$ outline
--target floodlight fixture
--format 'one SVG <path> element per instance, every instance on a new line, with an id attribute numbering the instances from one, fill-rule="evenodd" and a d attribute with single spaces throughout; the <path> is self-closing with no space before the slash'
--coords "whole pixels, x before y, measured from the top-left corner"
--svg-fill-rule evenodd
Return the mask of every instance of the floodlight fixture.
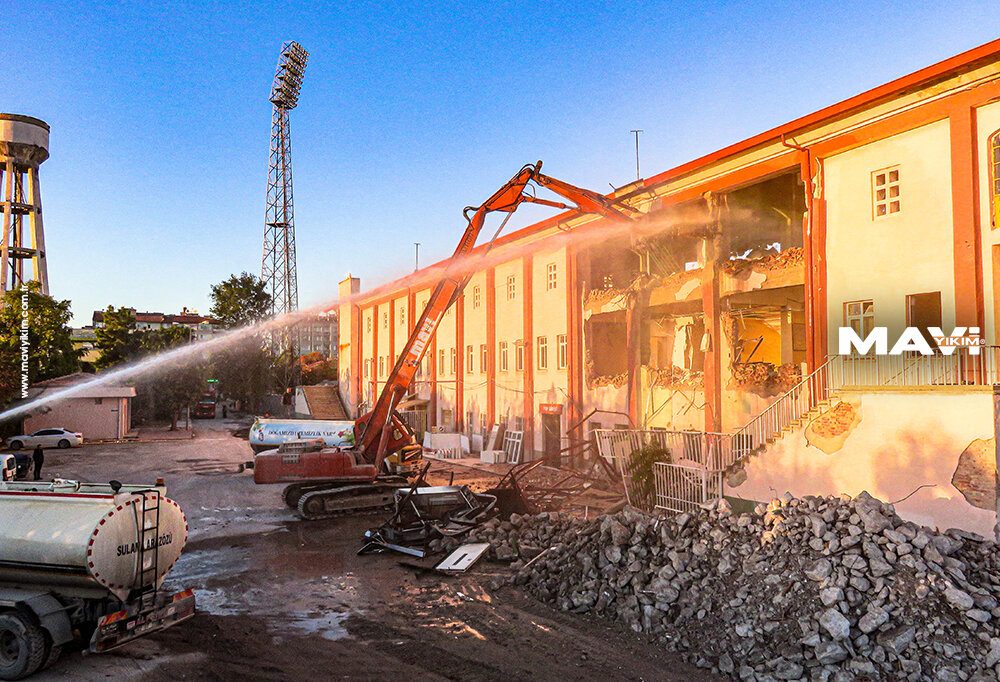
<path id="1" fill-rule="evenodd" d="M 299 44 L 294 41 L 288 41 L 283 44 L 272 88 L 270 100 L 274 105 L 282 109 L 291 110 L 296 106 L 309 53 Z"/>

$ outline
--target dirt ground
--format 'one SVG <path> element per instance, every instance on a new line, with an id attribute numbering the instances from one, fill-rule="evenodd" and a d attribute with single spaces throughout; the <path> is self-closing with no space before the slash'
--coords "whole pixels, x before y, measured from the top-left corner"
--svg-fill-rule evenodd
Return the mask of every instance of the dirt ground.
<path id="1" fill-rule="evenodd" d="M 251 458 L 247 442 L 230 436 L 234 423 L 217 420 L 198 422 L 198 438 L 186 441 L 89 445 L 69 451 L 48 451 L 43 476 L 144 483 L 164 476 L 169 494 L 186 512 L 191 530 L 186 552 L 168 577 L 167 589 L 195 589 L 199 611 L 193 619 L 104 655 L 68 654 L 34 680 L 231 680 L 347 679 L 510 680 L 668 680 L 700 682 L 719 678 L 686 664 L 651 640 L 604 622 L 553 610 L 503 582 L 507 572 L 503 565 L 481 562 L 471 573 L 451 578 L 400 566 L 401 555 L 357 555 L 364 530 L 379 525 L 384 512 L 307 523 L 296 518 L 280 501 L 280 486 L 255 486 L 249 473 L 237 473 L 239 463 Z M 453 467 L 456 482 L 483 482 L 480 472 Z"/>

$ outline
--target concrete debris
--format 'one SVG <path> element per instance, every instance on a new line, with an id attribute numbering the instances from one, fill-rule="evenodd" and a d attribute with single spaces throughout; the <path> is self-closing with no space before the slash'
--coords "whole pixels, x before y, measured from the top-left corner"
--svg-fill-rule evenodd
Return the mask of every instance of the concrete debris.
<path id="1" fill-rule="evenodd" d="M 942 533 L 902 520 L 892 507 L 864 493 L 858 496 L 780 498 L 759 506 L 750 514 L 735 514 L 726 502 L 711 503 L 698 512 L 654 519 L 631 509 L 588 521 L 552 513 L 492 520 L 470 532 L 468 541 L 490 542 L 494 559 L 513 561 L 511 581 L 566 612 L 589 613 L 619 621 L 636 632 L 656 636 L 668 649 L 682 652 L 692 663 L 738 680 L 850 680 L 996 680 L 1000 674 L 1000 559 L 993 542 L 955 529 Z"/>

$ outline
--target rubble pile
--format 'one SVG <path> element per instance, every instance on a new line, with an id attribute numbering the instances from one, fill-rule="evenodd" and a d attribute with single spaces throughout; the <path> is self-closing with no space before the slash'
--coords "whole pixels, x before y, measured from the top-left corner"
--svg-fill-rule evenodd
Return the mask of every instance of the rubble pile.
<path id="1" fill-rule="evenodd" d="M 588 521 L 552 514 L 489 521 L 472 532 L 469 541 L 489 541 L 497 559 L 514 559 L 512 580 L 560 609 L 617 619 L 638 632 L 653 634 L 700 666 L 743 680 L 973 680 L 996 680 L 1000 674 L 1000 561 L 994 543 L 957 529 L 942 533 L 901 520 L 890 506 L 863 493 L 857 497 L 783 497 L 739 516 L 723 499 L 698 512 L 657 519 L 630 510 Z"/>

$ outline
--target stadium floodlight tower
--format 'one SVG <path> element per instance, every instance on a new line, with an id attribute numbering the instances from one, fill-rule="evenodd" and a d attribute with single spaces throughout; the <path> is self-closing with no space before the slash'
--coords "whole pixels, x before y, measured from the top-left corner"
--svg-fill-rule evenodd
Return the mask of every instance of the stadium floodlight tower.
<path id="1" fill-rule="evenodd" d="M 272 297 L 272 314 L 276 316 L 297 310 L 298 304 L 290 139 L 289 112 L 296 106 L 309 54 L 296 42 L 290 41 L 283 44 L 270 96 L 273 105 L 266 215 L 263 247 L 262 276 Z M 285 335 L 286 343 L 290 336 Z"/>

